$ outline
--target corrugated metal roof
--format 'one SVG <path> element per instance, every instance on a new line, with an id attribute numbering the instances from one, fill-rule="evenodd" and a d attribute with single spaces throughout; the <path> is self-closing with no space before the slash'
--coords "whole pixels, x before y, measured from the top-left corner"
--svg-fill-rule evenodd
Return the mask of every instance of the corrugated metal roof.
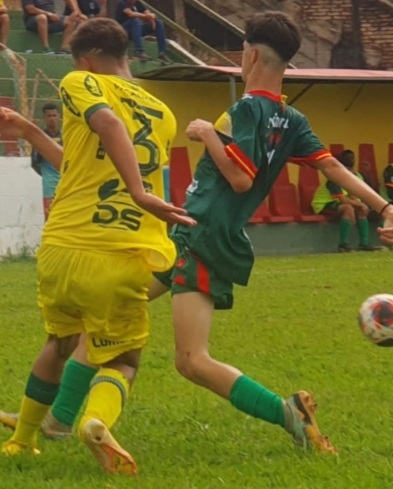
<path id="1" fill-rule="evenodd" d="M 234 77 L 237 81 L 241 81 L 241 68 L 233 67 L 184 65 L 176 64 L 175 65 L 165 66 L 145 72 L 137 76 L 139 78 L 155 80 L 180 81 L 228 81 L 228 77 Z M 289 82 L 330 82 L 334 83 L 341 82 L 393 82 L 393 71 L 360 70 L 344 69 L 288 69 L 285 73 L 284 81 Z"/>

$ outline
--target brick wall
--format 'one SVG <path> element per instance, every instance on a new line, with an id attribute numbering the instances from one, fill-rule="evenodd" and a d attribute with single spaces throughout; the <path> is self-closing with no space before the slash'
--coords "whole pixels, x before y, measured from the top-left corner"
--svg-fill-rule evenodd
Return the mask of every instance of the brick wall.
<path id="1" fill-rule="evenodd" d="M 244 18 L 248 16 L 252 11 L 260 11 L 268 8 L 285 10 L 294 17 L 301 26 L 303 35 L 303 43 L 300 51 L 293 61 L 298 67 L 330 67 L 335 46 L 339 45 L 343 34 L 353 33 L 353 10 L 352 0 L 243 0 L 241 9 L 239 9 L 239 2 L 234 0 L 200 0 L 240 27 L 243 27 Z M 386 0 L 360 0 L 360 32 L 356 33 L 362 41 L 366 63 L 369 68 L 380 69 L 393 69 L 393 7 L 387 4 Z M 334 67 L 350 67 L 353 62 L 351 58 L 351 47 L 347 47 L 347 53 L 343 49 L 335 63 Z"/>

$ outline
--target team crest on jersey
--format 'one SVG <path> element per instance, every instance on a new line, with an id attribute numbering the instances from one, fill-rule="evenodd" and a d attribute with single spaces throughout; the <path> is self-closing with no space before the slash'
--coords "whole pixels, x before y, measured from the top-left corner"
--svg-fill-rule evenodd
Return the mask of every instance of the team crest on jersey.
<path id="1" fill-rule="evenodd" d="M 64 87 L 61 87 L 60 93 L 61 95 L 62 100 L 66 108 L 73 114 L 78 117 L 82 116 L 81 115 L 80 112 L 74 103 L 72 99 L 72 98 Z"/>
<path id="2" fill-rule="evenodd" d="M 84 84 L 87 90 L 94 96 L 99 97 L 103 95 L 102 91 L 97 80 L 89 74 L 84 80 Z"/>

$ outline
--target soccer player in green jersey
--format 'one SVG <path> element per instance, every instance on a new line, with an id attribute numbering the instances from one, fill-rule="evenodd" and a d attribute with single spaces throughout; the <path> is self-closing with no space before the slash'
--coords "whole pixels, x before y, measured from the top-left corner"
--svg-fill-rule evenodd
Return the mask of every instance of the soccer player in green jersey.
<path id="1" fill-rule="evenodd" d="M 284 72 L 288 63 L 300 46 L 300 34 L 298 28 L 289 17 L 280 12 L 267 12 L 254 16 L 246 25 L 242 69 L 246 92 L 241 100 L 233 105 L 215 124 L 201 120 L 194 121 L 187 127 L 187 134 L 190 139 L 202 142 L 206 146 L 206 150 L 197 167 L 192 184 L 187 191 L 186 209 L 199 223 L 194 229 L 177 224 L 171 233 L 178 249 L 178 260 L 170 273 L 158 275 L 151 287 L 150 299 L 171 288 L 176 348 L 176 366 L 181 375 L 228 400 L 236 408 L 255 417 L 283 427 L 293 438 L 297 444 L 332 453 L 335 449 L 319 431 L 314 414 L 314 402 L 310 394 L 304 391 L 295 393 L 286 400 L 245 375 L 236 368 L 213 359 L 209 354 L 208 343 L 214 309 L 230 309 L 233 302 L 233 283 L 247 285 L 254 259 L 251 245 L 244 229 L 250 217 L 266 196 L 287 161 L 303 162 L 321 170 L 327 178 L 341 186 L 379 212 L 385 220 L 386 239 L 393 239 L 393 210 L 386 201 L 342 166 L 325 148 L 311 129 L 306 117 L 295 109 L 286 105 L 281 93 Z"/>
<path id="2" fill-rule="evenodd" d="M 194 121 L 187 127 L 187 134 L 190 139 L 204 143 L 206 150 L 197 167 L 192 183 L 188 189 L 185 208 L 199 222 L 195 229 L 176 224 L 171 235 L 178 247 L 178 259 L 170 274 L 157 275 L 163 286 L 171 287 L 176 349 L 176 366 L 179 373 L 191 381 L 229 400 L 234 407 L 250 415 L 281 426 L 291 434 L 297 444 L 333 453 L 334 449 L 319 430 L 314 415 L 314 403 L 310 394 L 304 391 L 296 393 L 285 400 L 246 375 L 236 368 L 217 361 L 209 355 L 208 342 L 214 309 L 227 309 L 233 306 L 233 283 L 247 285 L 254 260 L 251 244 L 243 228 L 266 196 L 287 161 L 301 162 L 317 168 L 330 180 L 336 183 L 380 213 L 389 228 L 393 223 L 393 207 L 350 172 L 330 154 L 312 131 L 306 117 L 294 108 L 287 105 L 281 94 L 283 75 L 288 63 L 300 46 L 300 33 L 293 21 L 285 13 L 268 11 L 254 16 L 246 25 L 242 65 L 245 93 L 215 124 L 201 120 Z"/>

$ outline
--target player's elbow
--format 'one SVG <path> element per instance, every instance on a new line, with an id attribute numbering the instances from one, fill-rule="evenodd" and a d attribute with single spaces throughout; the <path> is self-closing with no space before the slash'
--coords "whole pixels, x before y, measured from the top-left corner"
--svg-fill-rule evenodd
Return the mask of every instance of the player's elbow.
<path id="1" fill-rule="evenodd" d="M 235 193 L 243 193 L 249 191 L 252 186 L 253 181 L 247 176 L 243 175 L 239 177 L 230 182 L 231 186 Z"/>

